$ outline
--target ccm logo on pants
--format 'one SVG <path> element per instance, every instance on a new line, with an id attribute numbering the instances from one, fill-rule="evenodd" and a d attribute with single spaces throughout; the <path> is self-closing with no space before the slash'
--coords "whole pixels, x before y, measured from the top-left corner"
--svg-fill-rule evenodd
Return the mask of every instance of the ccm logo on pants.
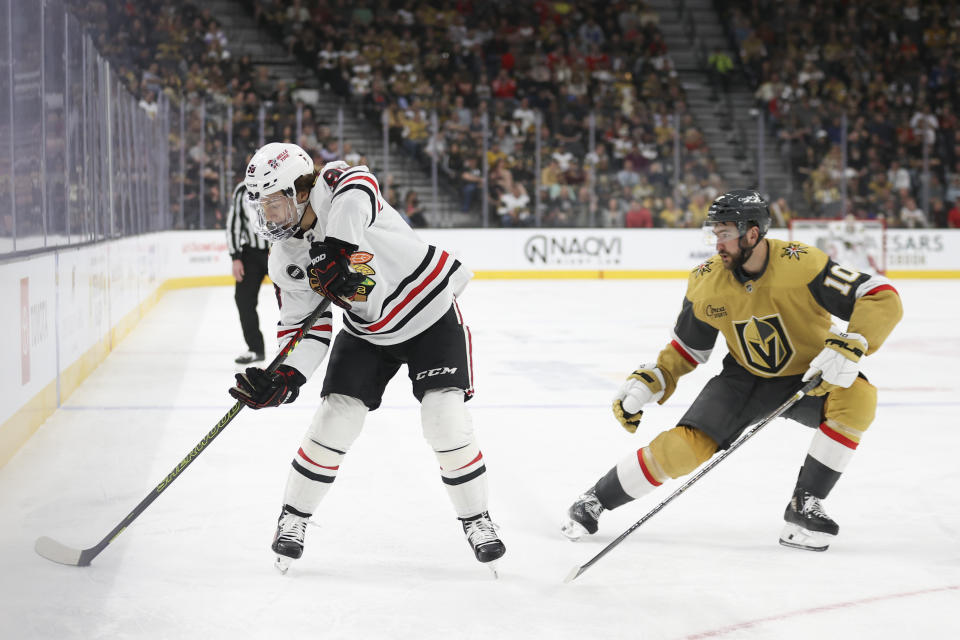
<path id="1" fill-rule="evenodd" d="M 442 367 L 419 372 L 416 374 L 415 379 L 420 380 L 426 377 L 431 377 L 439 375 L 453 374 L 457 371 L 456 367 L 452 368 L 448 367 Z"/>

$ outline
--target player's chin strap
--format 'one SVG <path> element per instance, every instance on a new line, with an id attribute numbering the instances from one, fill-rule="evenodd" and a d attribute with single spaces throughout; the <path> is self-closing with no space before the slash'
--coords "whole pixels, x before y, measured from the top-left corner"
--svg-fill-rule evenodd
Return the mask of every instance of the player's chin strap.
<path id="1" fill-rule="evenodd" d="M 295 205 L 298 215 L 298 220 L 302 220 L 303 215 L 306 209 L 309 204 L 309 197 L 302 203 L 297 202 Z"/>
<path id="2" fill-rule="evenodd" d="M 738 246 L 740 250 L 740 256 L 737 262 L 736 268 L 738 269 L 742 267 L 750 258 L 754 249 L 758 246 L 760 242 L 764 240 L 764 234 L 759 235 L 757 241 L 752 245 L 748 247 L 743 246 L 742 241 L 747 233 L 745 232 L 738 237 Z"/>
<path id="3" fill-rule="evenodd" d="M 816 375 L 808 381 L 780 406 L 748 430 L 725 451 L 718 455 L 697 473 L 630 527 L 587 562 L 572 569 L 565 578 L 563 582 L 571 582 L 597 562 L 625 539 L 629 535 L 665 507 L 669 503 L 689 488 L 770 422 L 780 416 L 820 384 L 820 376 Z"/>

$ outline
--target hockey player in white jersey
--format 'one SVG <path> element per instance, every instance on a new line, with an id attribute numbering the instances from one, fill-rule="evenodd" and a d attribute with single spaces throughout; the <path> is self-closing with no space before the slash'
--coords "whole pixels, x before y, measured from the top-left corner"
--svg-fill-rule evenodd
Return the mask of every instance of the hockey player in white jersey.
<path id="1" fill-rule="evenodd" d="M 823 250 L 836 262 L 863 273 L 876 274 L 882 271 L 878 254 L 880 249 L 874 237 L 864 232 L 863 224 L 855 219 L 852 215 L 848 215 L 844 220 L 829 223 L 828 229 L 829 233 L 824 242 Z"/>
<path id="2" fill-rule="evenodd" d="M 331 347 L 332 313 L 325 313 L 273 375 L 253 366 L 238 376 L 230 395 L 256 409 L 289 403 L 331 349 L 321 394 L 322 402 L 292 462 L 273 545 L 279 569 L 284 572 L 302 555 L 306 525 L 335 479 L 342 460 L 361 431 L 367 412 L 378 408 L 386 385 L 405 363 L 415 396 L 420 401 L 423 435 L 436 454 L 443 481 L 471 548 L 479 562 L 492 563 L 506 552 L 487 511 L 488 493 L 484 461 L 464 403 L 473 395 L 471 336 L 455 301 L 473 274 L 445 250 L 424 243 L 381 195 L 377 179 L 367 168 L 334 161 L 317 173 L 310 157 L 297 144 L 269 143 L 256 152 L 247 168 L 245 184 L 258 213 L 258 233 L 272 241 L 268 273 L 275 285 L 280 309 L 278 339 L 282 344 L 325 296 L 342 309 L 343 328 Z"/>

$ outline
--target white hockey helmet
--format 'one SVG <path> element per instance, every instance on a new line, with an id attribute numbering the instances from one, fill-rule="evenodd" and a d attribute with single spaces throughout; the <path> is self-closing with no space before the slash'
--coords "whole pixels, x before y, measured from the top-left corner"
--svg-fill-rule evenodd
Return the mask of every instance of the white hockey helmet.
<path id="1" fill-rule="evenodd" d="M 311 157 L 298 145 L 286 143 L 268 143 L 257 151 L 248 164 L 244 181 L 247 191 L 247 197 L 257 214 L 256 231 L 263 238 L 275 242 L 290 238 L 297 232 L 300 220 L 308 202 L 297 203 L 295 182 L 301 177 L 314 174 L 315 168 Z"/>

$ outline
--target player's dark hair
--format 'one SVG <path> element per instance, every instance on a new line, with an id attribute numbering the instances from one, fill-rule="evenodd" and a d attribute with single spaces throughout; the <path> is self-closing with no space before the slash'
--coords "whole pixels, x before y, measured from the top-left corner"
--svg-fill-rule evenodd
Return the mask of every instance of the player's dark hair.
<path id="1" fill-rule="evenodd" d="M 294 182 L 294 186 L 296 193 L 307 192 L 311 192 L 317 176 L 317 172 L 315 171 L 310 174 L 305 174 L 297 178 Z"/>

